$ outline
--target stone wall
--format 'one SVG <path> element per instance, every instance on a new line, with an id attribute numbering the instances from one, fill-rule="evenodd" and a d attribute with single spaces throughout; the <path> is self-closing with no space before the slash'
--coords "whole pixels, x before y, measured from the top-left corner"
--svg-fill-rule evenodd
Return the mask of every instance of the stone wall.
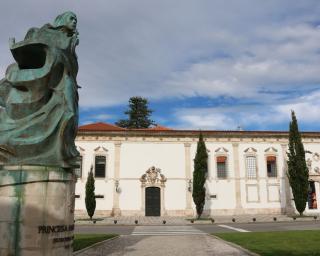
<path id="1" fill-rule="evenodd" d="M 73 232 L 74 228 L 74 176 L 73 172 L 68 172 L 62 168 L 58 168 L 38 166 L 3 166 L 0 171 L 0 256 L 6 256 L 13 255 L 17 256 L 22 255 L 28 255 L 32 256 L 43 255 L 51 256 L 58 255 L 72 255 Z"/>

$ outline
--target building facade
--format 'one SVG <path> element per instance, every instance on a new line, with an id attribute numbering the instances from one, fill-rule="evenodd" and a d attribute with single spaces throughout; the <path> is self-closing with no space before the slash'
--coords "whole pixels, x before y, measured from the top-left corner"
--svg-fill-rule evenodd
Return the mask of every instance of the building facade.
<path id="1" fill-rule="evenodd" d="M 95 178 L 96 208 L 95 216 L 195 216 L 195 208 L 192 198 L 192 186 L 193 160 L 195 156 L 199 131 L 185 130 L 173 130 L 159 126 L 149 129 L 123 129 L 103 122 L 81 126 L 76 140 L 76 144 L 81 155 L 81 168 L 77 171 L 79 177 L 76 184 L 76 215 L 86 215 L 85 202 L 85 185 L 88 173 L 92 168 Z M 292 196 L 286 175 L 288 132 L 258 131 L 203 131 L 208 154 L 208 175 L 206 183 L 206 198 L 204 214 L 212 216 L 223 215 L 262 214 L 292 214 L 294 210 Z M 316 132 L 303 133 L 303 142 L 305 147 L 310 179 L 308 201 L 306 209 L 306 214 L 316 214 L 320 213 L 317 203 L 320 199 L 320 133 Z"/>

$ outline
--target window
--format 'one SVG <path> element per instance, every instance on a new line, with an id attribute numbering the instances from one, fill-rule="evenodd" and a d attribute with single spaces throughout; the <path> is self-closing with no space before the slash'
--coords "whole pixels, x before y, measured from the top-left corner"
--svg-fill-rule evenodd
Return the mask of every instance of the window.
<path id="1" fill-rule="evenodd" d="M 75 169 L 75 174 L 77 178 L 81 178 L 82 176 L 82 165 L 83 157 L 81 156 L 79 156 L 77 160 L 77 165 L 78 163 L 79 167 Z"/>
<path id="2" fill-rule="evenodd" d="M 248 179 L 255 179 L 257 177 L 257 173 L 256 158 L 255 156 L 247 156 L 246 159 L 247 176 Z"/>
<path id="3" fill-rule="evenodd" d="M 268 156 L 267 159 L 267 176 L 270 177 L 277 177 L 277 172 L 276 161 L 276 157 L 274 156 Z"/>
<path id="4" fill-rule="evenodd" d="M 317 209 L 317 201 L 316 197 L 315 182 L 313 181 L 309 181 L 308 196 L 307 200 L 308 204 L 308 208 L 311 209 Z"/>
<path id="5" fill-rule="evenodd" d="M 98 155 L 96 156 L 95 157 L 95 177 L 99 178 L 103 178 L 105 177 L 106 163 L 106 156 Z"/>
<path id="6" fill-rule="evenodd" d="M 219 156 L 216 158 L 217 162 L 217 177 L 220 178 L 227 178 L 227 157 L 225 156 Z"/>

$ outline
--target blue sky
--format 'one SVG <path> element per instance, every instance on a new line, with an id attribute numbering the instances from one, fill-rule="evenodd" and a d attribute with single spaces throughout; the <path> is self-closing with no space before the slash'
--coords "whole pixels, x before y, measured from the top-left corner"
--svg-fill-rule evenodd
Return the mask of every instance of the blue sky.
<path id="1" fill-rule="evenodd" d="M 87 0 L 53 1 L 39 1 L 3 0 L 0 4 L 1 14 L 0 31 L 1 35 L 0 46 L 0 74 L 4 78 L 5 69 L 13 60 L 8 47 L 8 37 L 16 37 L 16 41 L 22 40 L 29 27 L 39 27 L 46 23 L 51 23 L 58 14 L 67 10 L 73 10 L 78 16 L 78 28 L 80 35 L 80 44 L 77 49 L 80 67 L 77 82 L 83 87 L 80 91 L 80 124 L 100 121 L 112 123 L 121 118 L 131 96 L 142 96 L 148 99 L 153 110 L 153 119 L 161 125 L 179 129 L 214 129 L 233 130 L 240 126 L 246 130 L 287 130 L 290 119 L 290 109 L 295 110 L 301 130 L 310 131 L 320 131 L 320 0 L 267 0 L 227 0 L 223 1 L 213 0 L 134 0 L 96 0 L 88 2 Z"/>

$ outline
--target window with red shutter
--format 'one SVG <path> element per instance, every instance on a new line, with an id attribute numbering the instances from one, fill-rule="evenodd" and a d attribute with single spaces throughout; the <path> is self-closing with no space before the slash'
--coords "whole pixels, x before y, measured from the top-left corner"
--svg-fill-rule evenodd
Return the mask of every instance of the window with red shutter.
<path id="1" fill-rule="evenodd" d="M 227 178 L 227 157 L 225 156 L 218 156 L 216 157 L 217 169 L 217 177 L 223 179 Z"/>

